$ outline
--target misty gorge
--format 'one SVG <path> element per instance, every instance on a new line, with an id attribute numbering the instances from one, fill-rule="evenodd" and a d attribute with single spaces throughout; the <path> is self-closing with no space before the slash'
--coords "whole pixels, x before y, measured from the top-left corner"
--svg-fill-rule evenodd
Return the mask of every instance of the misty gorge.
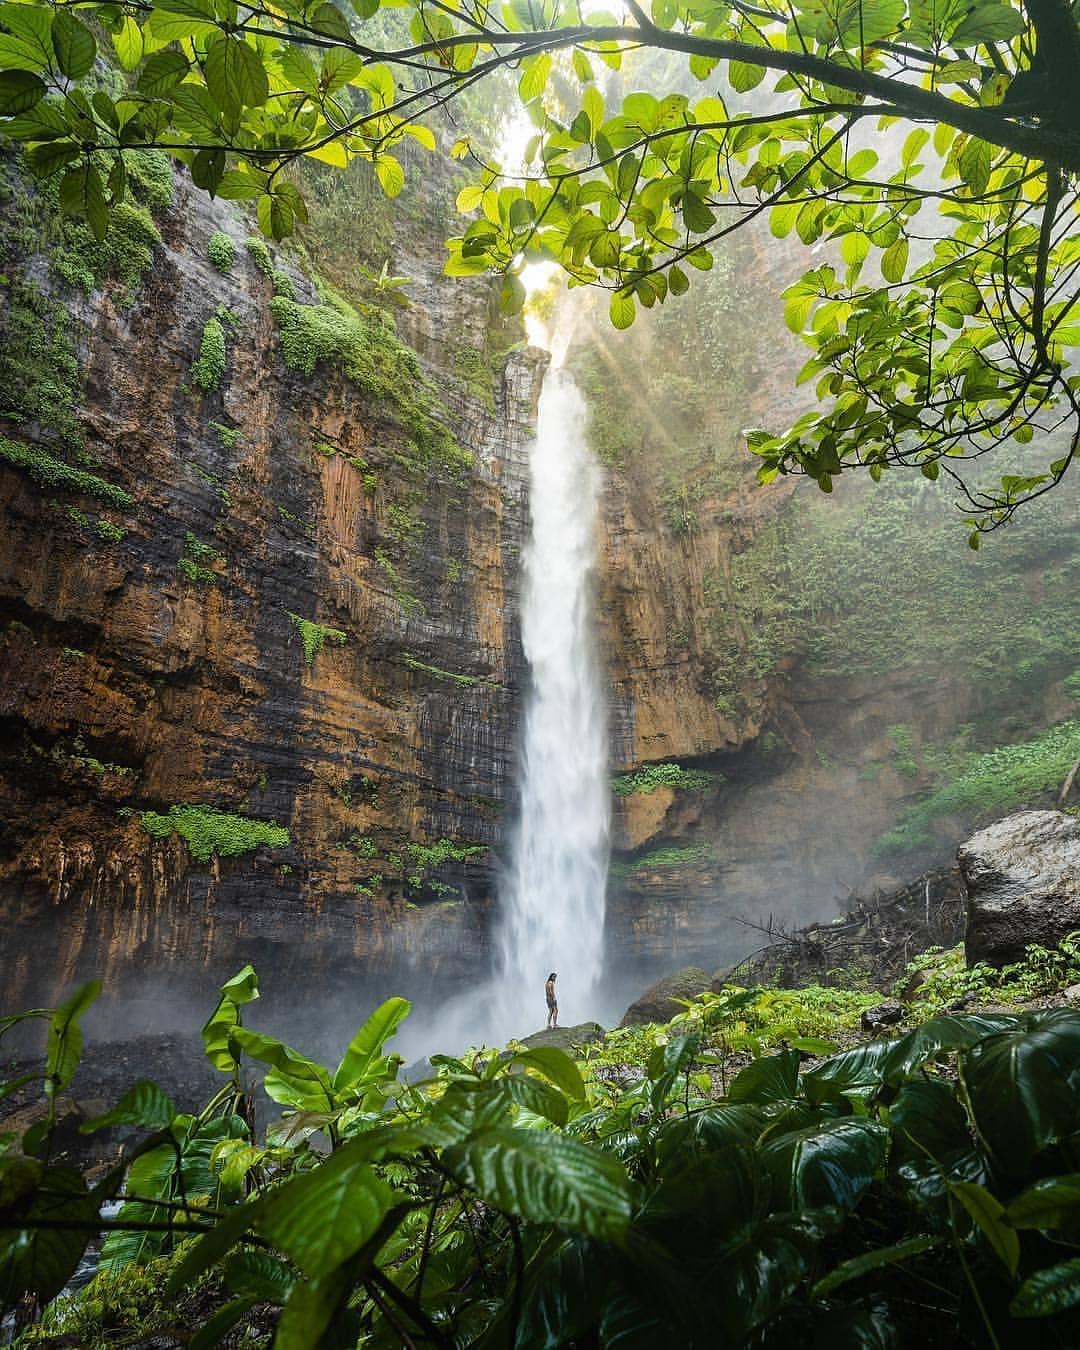
<path id="1" fill-rule="evenodd" d="M 1076 0 L 620 0 L 613 13 L 557 0 L 5 0 L 0 5 L 0 1009 L 0 1347 L 39 1350 L 1076 1350 L 1080 1343 L 1080 522 L 1075 493 L 1080 426 L 1080 29 Z"/>
<path id="2" fill-rule="evenodd" d="M 500 908 L 512 891 L 569 884 L 557 870 L 515 877 L 530 667 L 522 642 L 523 563 L 530 539 L 530 452 L 550 354 L 499 312 L 496 283 L 441 275 L 456 186 L 454 168 L 416 152 L 394 213 L 360 163 L 345 176 L 311 169 L 312 218 L 296 245 L 268 245 L 234 205 L 210 201 L 160 154 L 144 152 L 130 217 L 108 251 L 65 218 L 9 153 L 3 167 L 4 456 L 2 845 L 3 985 L 9 1009 L 52 1002 L 74 982 L 100 975 L 106 994 L 94 1017 L 116 1038 L 192 1025 L 223 979 L 248 961 L 261 972 L 267 1017 L 286 1000 L 312 1037 L 338 1039 L 365 1009 L 393 993 L 415 1001 L 414 1021 L 437 1030 L 446 1000 L 481 1001 L 500 967 Z M 587 560 L 588 645 L 596 670 L 603 801 L 594 811 L 596 933 L 517 961 L 500 1032 L 526 1035 L 541 1025 L 543 977 L 560 964 L 564 1019 L 613 1023 L 644 984 L 679 966 L 727 967 L 767 942 L 761 929 L 831 921 L 856 898 L 895 887 L 946 861 L 979 809 L 919 813 L 917 806 L 979 755 L 1057 734 L 1053 754 L 1075 758 L 1076 513 L 1069 498 L 1050 499 L 976 555 L 966 550 L 948 488 L 917 476 L 880 485 L 842 480 L 829 498 L 796 477 L 759 487 L 740 432 L 799 411 L 797 341 L 784 333 L 778 290 L 796 275 L 797 256 L 763 229 L 736 236 L 679 311 L 659 310 L 617 333 L 588 294 L 539 291 L 534 322 L 580 390 L 598 485 Z M 555 798 L 578 774 L 582 728 L 554 725 L 547 768 Z M 18 447 L 62 444 L 86 481 L 55 481 Z M 538 911 L 558 911 L 565 895 L 538 894 Z M 577 809 L 547 824 L 574 830 Z M 398 285 L 379 284 L 387 260 Z"/>

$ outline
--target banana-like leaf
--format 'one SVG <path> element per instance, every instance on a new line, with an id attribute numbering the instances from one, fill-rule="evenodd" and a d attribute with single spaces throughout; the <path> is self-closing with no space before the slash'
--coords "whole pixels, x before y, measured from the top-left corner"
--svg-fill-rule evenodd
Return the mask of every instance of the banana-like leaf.
<path id="1" fill-rule="evenodd" d="M 332 1109 L 336 1104 L 328 1071 L 321 1065 L 301 1054 L 276 1038 L 237 1025 L 229 1037 L 230 1050 L 238 1048 L 252 1057 L 272 1067 L 264 1080 L 264 1089 L 273 1100 L 303 1110 Z"/>
<path id="2" fill-rule="evenodd" d="M 353 1038 L 334 1074 L 332 1084 L 335 1091 L 353 1087 L 371 1074 L 374 1067 L 380 1060 L 382 1048 L 411 1010 L 411 1004 L 403 998 L 394 997 L 387 1000 L 371 1014 Z"/>
<path id="3" fill-rule="evenodd" d="M 257 976 L 252 966 L 247 965 L 221 987 L 220 999 L 214 1011 L 203 1027 L 201 1032 L 206 1055 L 215 1068 L 228 1073 L 235 1071 L 237 1061 L 230 1048 L 229 1042 L 231 1034 L 240 1024 L 240 1007 L 259 997 Z"/>
<path id="4" fill-rule="evenodd" d="M 565 1051 L 553 1046 L 542 1046 L 514 1054 L 509 1061 L 509 1065 L 518 1065 L 535 1070 L 544 1076 L 573 1101 L 585 1101 L 585 1086 L 576 1062 Z"/>
<path id="5" fill-rule="evenodd" d="M 65 1089 L 70 1082 L 81 1058 L 83 1041 L 80 1023 L 83 1016 L 99 995 L 101 988 L 100 981 L 92 980 L 82 985 L 67 999 L 58 1006 L 50 1019 L 45 1074 L 45 1092 L 47 1097 L 53 1098 Z"/>

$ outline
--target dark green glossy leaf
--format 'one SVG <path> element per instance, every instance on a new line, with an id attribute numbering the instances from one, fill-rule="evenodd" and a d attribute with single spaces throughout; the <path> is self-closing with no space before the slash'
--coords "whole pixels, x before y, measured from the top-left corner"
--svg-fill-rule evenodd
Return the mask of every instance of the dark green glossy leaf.
<path id="1" fill-rule="evenodd" d="M 1037 1272 L 1025 1280 L 1011 1302 L 1009 1309 L 1012 1316 L 1020 1318 L 1031 1318 L 1051 1316 L 1080 1304 L 1080 1256 Z"/>
<path id="2" fill-rule="evenodd" d="M 944 1238 L 925 1235 L 919 1235 L 844 1261 L 814 1285 L 811 1296 L 815 1299 L 824 1298 L 843 1285 L 883 1266 L 897 1264 L 943 1244 Z"/>
<path id="3" fill-rule="evenodd" d="M 487 1203 L 500 1210 L 534 1222 L 552 1224 L 568 1230 L 618 1240 L 626 1233 L 634 1194 L 622 1165 L 615 1158 L 568 1137 L 538 1131 L 500 1127 L 485 1130 L 445 1151 L 443 1160 L 446 1167 L 461 1183 L 476 1191 Z"/>
<path id="4" fill-rule="evenodd" d="M 1080 1227 L 1080 1172 L 1068 1175 L 1046 1178 L 1038 1181 L 1015 1197 L 1007 1207 L 1006 1213 L 1009 1223 L 1019 1229 L 1036 1228 L 1055 1229 Z"/>
<path id="5" fill-rule="evenodd" d="M 773 1177 L 777 1204 L 786 1208 L 814 1208 L 833 1205 L 850 1210 L 869 1186 L 884 1162 L 889 1132 L 873 1122 L 848 1118 L 828 1122 L 770 1140 L 760 1151 L 762 1160 Z"/>
<path id="6" fill-rule="evenodd" d="M 787 1100 L 796 1097 L 799 1073 L 800 1057 L 798 1050 L 787 1050 L 777 1054 L 757 1059 L 740 1071 L 730 1085 L 727 1096 L 729 1101 L 761 1104 Z"/>

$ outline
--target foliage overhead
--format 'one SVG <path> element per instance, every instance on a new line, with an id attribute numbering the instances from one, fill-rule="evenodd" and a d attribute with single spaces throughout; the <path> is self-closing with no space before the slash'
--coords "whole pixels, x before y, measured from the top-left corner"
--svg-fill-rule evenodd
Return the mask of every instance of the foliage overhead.
<path id="1" fill-rule="evenodd" d="M 526 262 L 555 259 L 575 284 L 607 286 L 614 326 L 628 327 L 638 310 L 683 294 L 725 235 L 762 216 L 780 238 L 795 232 L 806 246 L 829 242 L 823 260 L 786 292 L 786 321 L 813 349 L 802 378 L 816 379 L 820 405 L 782 434 L 747 432 L 763 480 L 805 471 L 827 492 L 842 469 L 862 465 L 876 478 L 894 463 L 953 478 L 971 515 L 971 541 L 1059 482 L 1071 464 L 1080 430 L 1080 407 L 1069 352 L 1079 341 L 1075 178 L 1080 169 L 1080 29 L 1068 0 L 943 0 L 795 0 L 789 4 L 652 0 L 650 13 L 630 0 L 621 16 L 557 0 L 321 0 L 138 0 L 132 3 L 5 3 L 0 38 L 0 126 L 27 147 L 29 165 L 40 177 L 59 176 L 62 209 L 86 218 L 99 239 L 126 192 L 128 152 L 163 147 L 189 163 L 195 184 L 218 196 L 254 203 L 262 232 L 280 240 L 306 219 L 306 204 L 288 169 L 305 155 L 342 167 L 354 156 L 370 161 L 385 192 L 395 197 L 405 180 L 397 150 L 406 138 L 436 148 L 426 117 L 506 66 L 518 72 L 518 96 L 535 127 L 524 172 L 503 175 L 460 138 L 451 153 L 475 163 L 475 180 L 460 192 L 458 210 L 475 217 L 449 245 L 449 274 L 503 273 L 503 311 L 521 307 Z M 1015 470 L 980 486 L 964 471 L 967 462 L 1008 445 Z M 118 94 L 97 77 L 99 34 L 129 78 Z M 632 87 L 652 51 L 668 58 L 656 93 Z M 909 129 L 901 141 L 878 134 L 897 121 Z M 604 83 L 605 65 L 626 77 Z"/>

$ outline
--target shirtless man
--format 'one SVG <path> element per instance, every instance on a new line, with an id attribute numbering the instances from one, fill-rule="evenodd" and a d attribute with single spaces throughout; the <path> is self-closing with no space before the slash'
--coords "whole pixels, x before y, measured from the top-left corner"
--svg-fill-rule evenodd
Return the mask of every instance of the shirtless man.
<path id="1" fill-rule="evenodd" d="M 545 993 L 548 1011 L 547 1029 L 557 1028 L 558 1007 L 555 990 L 556 972 L 551 972 L 548 977 L 545 986 Z"/>

